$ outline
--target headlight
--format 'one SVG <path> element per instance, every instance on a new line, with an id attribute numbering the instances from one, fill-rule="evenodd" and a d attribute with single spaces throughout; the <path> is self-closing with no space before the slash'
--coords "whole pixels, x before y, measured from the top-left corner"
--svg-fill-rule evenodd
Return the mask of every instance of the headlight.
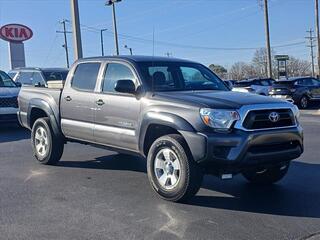
<path id="1" fill-rule="evenodd" d="M 200 115 L 203 121 L 206 125 L 215 129 L 224 131 L 229 130 L 235 121 L 240 119 L 239 113 L 233 110 L 212 109 L 207 108 L 203 108 L 201 109 L 200 110 Z"/>

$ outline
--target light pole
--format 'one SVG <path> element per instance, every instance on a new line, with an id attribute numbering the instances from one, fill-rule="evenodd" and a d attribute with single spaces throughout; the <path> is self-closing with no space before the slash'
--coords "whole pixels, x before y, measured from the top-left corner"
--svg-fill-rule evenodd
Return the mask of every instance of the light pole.
<path id="1" fill-rule="evenodd" d="M 104 56 L 104 43 L 103 36 L 103 32 L 109 30 L 105 28 L 106 29 L 101 29 L 100 32 L 100 36 L 101 46 L 102 56 Z"/>
<path id="2" fill-rule="evenodd" d="M 318 4 L 318 0 L 315 0 L 315 7 L 316 23 L 316 30 L 317 46 L 317 63 L 318 63 L 317 73 L 318 77 L 320 74 L 320 42 L 319 25 L 319 15 Z"/>
<path id="3" fill-rule="evenodd" d="M 74 48 L 75 60 L 76 60 L 83 57 L 82 46 L 81 36 L 80 23 L 79 15 L 78 0 L 71 0 L 71 8 L 72 22 L 73 30 Z"/>
<path id="4" fill-rule="evenodd" d="M 108 0 L 106 3 L 107 6 L 112 6 L 113 22 L 114 31 L 115 47 L 116 55 L 119 55 L 118 37 L 117 30 L 116 18 L 115 5 L 116 2 L 120 2 L 122 0 Z"/>
<path id="5" fill-rule="evenodd" d="M 266 44 L 267 62 L 267 76 L 270 78 L 272 78 L 272 70 L 271 55 L 270 38 L 269 24 L 268 7 L 268 0 L 264 0 L 264 10 L 265 22 L 265 26 Z"/>
<path id="6" fill-rule="evenodd" d="M 130 55 L 134 55 L 133 54 L 132 48 L 127 46 L 126 44 L 124 47 L 124 48 L 128 49 L 130 51 Z"/>
<path id="7" fill-rule="evenodd" d="M 67 33 L 73 33 L 69 31 L 66 31 L 66 22 L 68 22 L 68 20 L 64 19 L 60 22 L 63 26 L 63 31 L 55 31 L 58 33 L 63 33 L 64 35 L 64 44 L 61 46 L 65 49 L 66 61 L 67 67 L 68 69 L 70 65 L 69 63 L 69 59 L 68 46 L 67 37 Z"/>

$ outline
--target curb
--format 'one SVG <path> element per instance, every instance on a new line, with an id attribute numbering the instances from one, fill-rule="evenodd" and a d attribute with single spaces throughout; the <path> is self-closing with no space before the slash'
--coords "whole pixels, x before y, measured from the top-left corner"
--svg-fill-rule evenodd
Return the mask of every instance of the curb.
<path id="1" fill-rule="evenodd" d="M 317 110 L 317 109 L 313 110 L 300 110 L 300 112 L 303 116 L 304 114 L 309 115 L 320 116 L 320 109 Z"/>

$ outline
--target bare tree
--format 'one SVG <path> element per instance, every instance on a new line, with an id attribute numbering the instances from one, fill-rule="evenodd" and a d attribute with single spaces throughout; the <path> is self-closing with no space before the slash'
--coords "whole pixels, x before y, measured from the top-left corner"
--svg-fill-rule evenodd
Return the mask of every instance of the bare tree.
<path id="1" fill-rule="evenodd" d="M 267 53 L 265 48 L 260 48 L 255 51 L 252 61 L 252 63 L 256 71 L 256 77 L 258 77 L 263 78 L 268 76 L 267 63 Z M 276 76 L 277 68 L 277 62 L 274 57 L 275 53 L 272 49 L 271 53 L 272 59 L 272 67 L 273 65 L 272 71 L 272 75 L 275 76 Z"/>
<path id="2" fill-rule="evenodd" d="M 267 77 L 266 53 L 266 50 L 262 48 L 257 50 L 254 54 L 251 63 L 239 62 L 234 63 L 232 67 L 230 68 L 229 73 L 229 78 L 239 80 L 250 78 L 263 78 Z M 287 76 L 289 77 L 300 76 L 304 76 L 311 75 L 311 66 L 310 62 L 305 60 L 296 58 L 292 56 L 289 56 L 289 60 L 287 62 Z M 277 62 L 274 57 L 273 58 L 273 67 L 272 72 L 274 77 L 278 76 Z M 274 51 L 272 51 L 272 56 L 276 55 Z"/>
<path id="3" fill-rule="evenodd" d="M 305 76 L 311 76 L 311 65 L 309 61 L 304 60 L 296 58 L 291 56 L 288 61 L 287 64 L 287 71 L 288 77 Z"/>
<path id="4" fill-rule="evenodd" d="M 252 64 L 248 64 L 244 62 L 236 62 L 230 69 L 229 74 L 229 78 L 235 80 L 241 80 L 251 78 L 256 76 L 256 71 L 253 65 Z"/>

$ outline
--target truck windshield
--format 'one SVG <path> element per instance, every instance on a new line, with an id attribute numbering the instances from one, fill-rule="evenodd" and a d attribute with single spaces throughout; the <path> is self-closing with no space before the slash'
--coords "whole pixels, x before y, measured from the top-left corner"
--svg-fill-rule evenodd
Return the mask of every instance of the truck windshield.
<path id="1" fill-rule="evenodd" d="M 0 71 L 0 87 L 17 87 L 16 85 L 9 76 L 5 73 Z"/>
<path id="2" fill-rule="evenodd" d="M 201 64 L 194 63 L 176 62 L 172 62 L 157 61 L 153 62 L 141 62 L 138 64 L 142 75 L 149 89 L 156 91 L 177 91 L 200 90 L 214 90 L 229 91 L 228 87 L 223 83 L 223 81 L 212 72 Z"/>

